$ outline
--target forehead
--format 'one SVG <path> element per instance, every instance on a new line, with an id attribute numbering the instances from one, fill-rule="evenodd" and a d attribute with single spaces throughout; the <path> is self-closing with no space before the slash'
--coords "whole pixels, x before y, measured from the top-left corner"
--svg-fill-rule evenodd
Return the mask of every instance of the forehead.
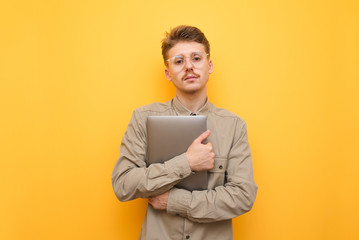
<path id="1" fill-rule="evenodd" d="M 205 48 L 203 44 L 195 42 L 179 42 L 171 48 L 168 52 L 168 57 L 170 58 L 176 55 L 189 55 L 194 52 L 205 52 Z"/>

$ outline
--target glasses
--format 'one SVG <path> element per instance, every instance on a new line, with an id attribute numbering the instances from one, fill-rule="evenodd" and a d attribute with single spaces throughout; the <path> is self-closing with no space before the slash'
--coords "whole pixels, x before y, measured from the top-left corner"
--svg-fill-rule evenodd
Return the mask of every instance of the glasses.
<path id="1" fill-rule="evenodd" d="M 194 67 L 201 67 L 204 63 L 208 54 L 205 54 L 201 52 L 194 52 L 188 57 L 187 57 L 183 55 L 176 55 L 173 57 L 166 60 L 174 69 L 181 70 L 186 64 L 187 66 L 187 60 L 189 57 L 190 61 Z"/>

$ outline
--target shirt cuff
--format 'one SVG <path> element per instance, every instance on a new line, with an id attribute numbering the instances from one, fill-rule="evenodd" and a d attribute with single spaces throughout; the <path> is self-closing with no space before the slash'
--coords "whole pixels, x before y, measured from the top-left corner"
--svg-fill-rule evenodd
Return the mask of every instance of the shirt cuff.
<path id="1" fill-rule="evenodd" d="M 192 174 L 186 155 L 186 153 L 184 153 L 180 155 L 173 158 L 172 159 L 165 162 L 165 167 L 170 175 L 174 174 L 175 175 L 180 179 L 187 177 Z"/>
<path id="2" fill-rule="evenodd" d="M 167 205 L 167 213 L 174 215 L 178 215 L 183 217 L 187 217 L 187 211 L 189 208 L 191 201 L 192 194 L 188 191 L 183 189 L 176 188 L 172 188 L 170 191 L 168 200 Z"/>

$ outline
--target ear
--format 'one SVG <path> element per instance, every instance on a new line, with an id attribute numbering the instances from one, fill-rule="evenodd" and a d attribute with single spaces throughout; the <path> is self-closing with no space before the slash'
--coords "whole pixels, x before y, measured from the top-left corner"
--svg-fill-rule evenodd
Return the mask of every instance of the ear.
<path id="1" fill-rule="evenodd" d="M 211 59 L 209 59 L 208 65 L 209 63 L 209 68 L 208 72 L 210 75 L 213 71 L 213 63 Z"/>
<path id="2" fill-rule="evenodd" d="M 165 74 L 168 81 L 171 81 L 172 79 L 169 71 L 168 68 L 165 68 Z"/>

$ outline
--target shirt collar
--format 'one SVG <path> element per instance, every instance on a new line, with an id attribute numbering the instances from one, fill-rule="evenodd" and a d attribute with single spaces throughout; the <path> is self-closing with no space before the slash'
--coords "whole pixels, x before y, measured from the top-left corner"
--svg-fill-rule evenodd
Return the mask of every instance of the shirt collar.
<path id="1" fill-rule="evenodd" d="M 210 105 L 208 100 L 208 96 L 205 103 L 200 110 L 196 112 L 192 112 L 183 105 L 176 96 L 175 96 L 173 100 L 172 101 L 172 105 L 174 109 L 178 115 L 207 115 L 210 109 Z"/>

